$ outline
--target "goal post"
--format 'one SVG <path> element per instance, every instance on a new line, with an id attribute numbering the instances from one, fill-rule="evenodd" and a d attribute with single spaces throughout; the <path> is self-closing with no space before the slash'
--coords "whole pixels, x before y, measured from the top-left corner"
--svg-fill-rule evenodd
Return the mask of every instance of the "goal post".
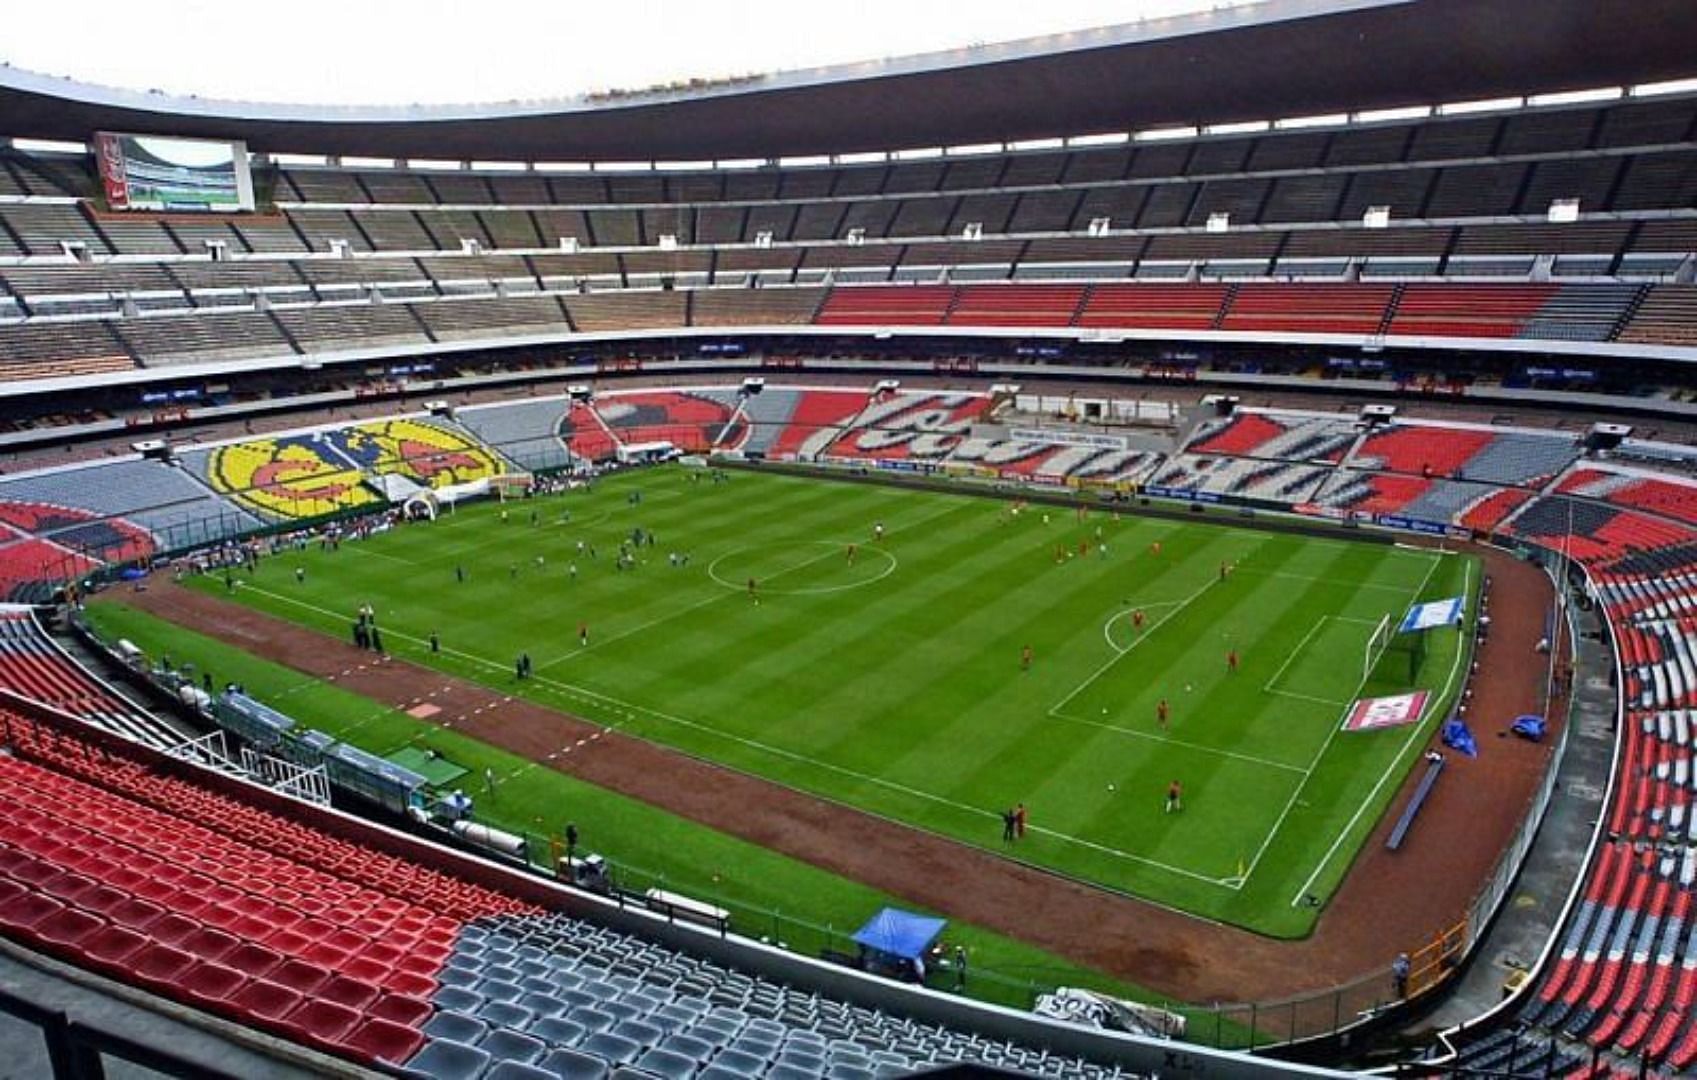
<path id="1" fill-rule="evenodd" d="M 1387 613 L 1380 619 L 1366 645 L 1362 673 L 1362 682 L 1364 686 L 1370 679 L 1371 675 L 1379 660 L 1389 646 L 1396 631 L 1392 615 Z"/>

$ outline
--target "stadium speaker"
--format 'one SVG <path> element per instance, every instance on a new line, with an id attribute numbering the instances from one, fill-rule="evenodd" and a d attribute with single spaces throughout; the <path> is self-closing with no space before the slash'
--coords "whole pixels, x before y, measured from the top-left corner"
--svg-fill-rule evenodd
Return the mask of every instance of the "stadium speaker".
<path id="1" fill-rule="evenodd" d="M 425 403 L 426 408 L 430 415 L 451 420 L 455 419 L 454 407 L 447 400 L 434 400 Z"/>
<path id="2" fill-rule="evenodd" d="M 1587 451 L 1604 451 L 1616 449 L 1624 439 L 1631 437 L 1633 429 L 1627 425 L 1608 423 L 1595 423 L 1584 438 L 1584 446 Z"/>
<path id="3" fill-rule="evenodd" d="M 144 459 L 153 460 L 169 463 L 175 459 L 172 447 L 167 441 L 159 439 L 136 442 L 132 444 L 132 450 L 140 454 Z"/>
<path id="4" fill-rule="evenodd" d="M 574 384 L 567 387 L 569 397 L 572 402 L 578 404 L 586 404 L 590 402 L 593 396 L 593 392 L 591 386 L 580 384 Z"/>

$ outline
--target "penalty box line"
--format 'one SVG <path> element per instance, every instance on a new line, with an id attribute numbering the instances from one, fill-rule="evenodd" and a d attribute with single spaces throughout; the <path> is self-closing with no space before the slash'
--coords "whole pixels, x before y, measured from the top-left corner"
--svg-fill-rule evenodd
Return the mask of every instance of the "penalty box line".
<path id="1" fill-rule="evenodd" d="M 590 689 L 538 675 L 532 680 L 551 688 L 564 697 L 620 712 L 629 720 L 636 720 L 638 712 L 678 726 L 697 730 L 797 764 L 806 765 L 992 821 L 1001 821 L 999 813 L 841 766 L 720 729 L 715 726 L 623 700 Z M 1218 887 L 1234 889 L 1242 887 L 1231 878 L 1219 878 L 1036 825 L 1030 830 L 1060 841 Z M 244 582 L 240 586 L 280 601 L 332 618 L 340 618 L 338 612 Z M 507 666 L 463 650 L 443 647 L 440 651 L 495 671 L 508 672 Z M 428 644 L 425 639 L 393 629 L 390 636 L 421 646 Z M 862 812 L 872 812 L 863 807 L 808 791 L 810 796 L 848 805 Z M 889 818 L 909 828 L 921 828 L 911 823 Z M 620 723 L 603 725 L 609 730 L 620 729 Z M 959 843 L 958 837 L 945 837 Z"/>
<path id="2" fill-rule="evenodd" d="M 1362 677 L 1345 708 L 1346 712 L 1338 716 L 1310 762 L 1303 779 L 1293 792 L 1242 875 L 1242 881 L 1246 883 L 1277 836 L 1344 723 L 1349 705 L 1359 698 L 1368 683 L 1371 671 Z M 1433 555 L 1424 576 L 1401 607 L 1405 609 L 1418 600 L 1443 558 Z"/>

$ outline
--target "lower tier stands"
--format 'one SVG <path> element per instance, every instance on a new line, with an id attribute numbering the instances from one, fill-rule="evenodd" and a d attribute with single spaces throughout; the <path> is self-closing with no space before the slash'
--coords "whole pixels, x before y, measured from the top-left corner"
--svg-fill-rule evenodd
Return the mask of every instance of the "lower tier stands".
<path id="1" fill-rule="evenodd" d="M 1354 467 L 1495 484 L 1535 487 L 1554 476 L 1578 457 L 1581 448 L 1573 436 L 1538 432 L 1422 423 L 1396 422 L 1369 433 L 1347 462 Z"/>
<path id="2" fill-rule="evenodd" d="M 111 690 L 62 650 L 41 627 L 29 609 L 0 609 L 0 687 L 32 700 L 46 704 L 114 734 L 162 749 L 171 749 L 186 741 L 171 728 Z"/>
<path id="3" fill-rule="evenodd" d="M 1206 420 L 1196 426 L 1185 441 L 1184 450 L 1196 453 L 1330 462 L 1334 464 L 1342 460 L 1360 435 L 1356 418 L 1334 415 L 1313 415 L 1237 409 L 1230 417 Z"/>
<path id="4" fill-rule="evenodd" d="M 784 985 L 577 918 L 545 911 L 409 858 L 375 850 L 198 784 L 188 775 L 166 775 L 127 755 L 87 745 L 62 721 L 47 723 L 0 711 L 0 796 L 9 808 L 0 825 L 0 931 L 30 947 L 177 1002 L 343 1058 L 423 1077 L 608 1077 L 623 1066 L 667 1078 L 792 1077 L 874 1078 L 951 1065 L 991 1065 L 1049 1076 L 1129 1075 L 1035 1046 L 972 1035 Z"/>
<path id="5" fill-rule="evenodd" d="M 1560 495 L 1535 502 L 1512 522 L 1514 534 L 1550 549 L 1570 551 L 1586 567 L 1616 644 L 1624 677 L 1621 740 L 1602 841 L 1586 873 L 1583 893 L 1563 929 L 1552 961 L 1506 1026 L 1464 1047 L 1453 1066 L 1473 1072 L 1584 1077 L 1684 1076 L 1697 1064 L 1697 938 L 1692 919 L 1697 860 L 1691 845 L 1697 705 L 1697 529 Z M 1580 489 L 1597 482 L 1579 471 L 1565 480 Z"/>
<path id="6" fill-rule="evenodd" d="M 1563 477 L 1557 488 L 1559 492 L 1600 500 L 1621 507 L 1641 510 L 1697 525 L 1697 484 L 1681 478 L 1661 477 L 1639 472 L 1618 471 L 1587 466 L 1575 469 Z"/>

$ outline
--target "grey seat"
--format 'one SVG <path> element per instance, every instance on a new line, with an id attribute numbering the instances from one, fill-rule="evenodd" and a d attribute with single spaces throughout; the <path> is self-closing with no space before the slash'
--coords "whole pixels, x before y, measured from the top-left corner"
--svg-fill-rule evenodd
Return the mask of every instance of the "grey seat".
<path id="1" fill-rule="evenodd" d="M 479 1075 L 488 1065 L 491 1056 L 478 1048 L 450 1040 L 436 1039 L 428 1042 L 408 1061 L 406 1068 L 409 1074 L 434 1080 L 471 1080 Z"/>
<path id="2" fill-rule="evenodd" d="M 695 1060 L 680 1054 L 661 1049 L 652 1049 L 643 1055 L 636 1063 L 639 1068 L 669 1080 L 686 1080 L 693 1075 L 696 1069 Z"/>
<path id="3" fill-rule="evenodd" d="M 827 1080 L 873 1080 L 873 1073 L 868 1069 L 862 1066 L 844 1063 L 838 1063 L 830 1066 L 826 1073 Z"/>
<path id="4" fill-rule="evenodd" d="M 515 1002 L 528 992 L 516 982 L 486 979 L 473 988 L 490 1002 Z"/>
<path id="5" fill-rule="evenodd" d="M 553 1045 L 560 1046 L 575 1046 L 585 1037 L 586 1032 L 583 1026 L 563 1017 L 548 1016 L 538 1019 L 528 1029 L 529 1033 Z"/>
<path id="6" fill-rule="evenodd" d="M 698 1062 L 705 1062 L 712 1054 L 719 1044 L 685 1034 L 671 1034 L 664 1038 L 659 1045 L 662 1049 L 686 1056 Z"/>
<path id="7" fill-rule="evenodd" d="M 557 1080 L 556 1074 L 535 1065 L 511 1060 L 504 1060 L 496 1062 L 484 1076 L 482 1080 Z"/>
<path id="8" fill-rule="evenodd" d="M 589 1034 L 593 1034 L 605 1031 L 614 1025 L 615 1021 L 612 1017 L 597 1009 L 587 1008 L 580 1008 L 570 1011 L 564 1018 L 578 1024 Z"/>
<path id="9" fill-rule="evenodd" d="M 713 1064 L 725 1068 L 737 1070 L 743 1075 L 752 1075 L 764 1069 L 768 1061 L 767 1057 L 744 1052 L 733 1047 L 718 1054 L 714 1059 Z"/>
<path id="10" fill-rule="evenodd" d="M 439 1008 L 467 1014 L 475 1014 L 486 1001 L 481 995 L 466 987 L 446 986 L 439 989 L 433 997 L 434 1002 Z"/>
<path id="11" fill-rule="evenodd" d="M 779 1062 L 765 1073 L 766 1080 L 818 1080 L 822 1070 L 801 1067 L 797 1065 Z"/>
<path id="12" fill-rule="evenodd" d="M 439 972 L 438 979 L 442 985 L 447 986 L 471 988 L 482 979 L 477 970 L 469 967 L 446 966 Z"/>
<path id="13" fill-rule="evenodd" d="M 487 1025 L 476 1018 L 449 1011 L 439 1011 L 425 1024 L 423 1029 L 427 1035 L 470 1045 L 476 1043 L 487 1030 Z"/>
<path id="14" fill-rule="evenodd" d="M 477 1046 L 496 1060 L 509 1060 L 527 1063 L 535 1061 L 543 1056 L 547 1049 L 546 1043 L 530 1035 L 501 1027 L 490 1032 Z"/>
<path id="15" fill-rule="evenodd" d="M 563 1000 L 545 993 L 533 992 L 526 994 L 517 1000 L 517 1004 L 532 1011 L 538 1018 L 555 1016 L 559 1016 L 568 1010 L 569 1004 Z"/>
<path id="16" fill-rule="evenodd" d="M 603 1080 L 610 1074 L 610 1065 L 593 1054 L 562 1048 L 553 1051 L 540 1061 L 538 1066 L 560 1080 Z"/>
<path id="17" fill-rule="evenodd" d="M 665 1034 L 660 1028 L 642 1021 L 628 1020 L 615 1025 L 611 1032 L 621 1037 L 626 1038 L 644 1047 L 655 1046 Z"/>
<path id="18" fill-rule="evenodd" d="M 534 1018 L 532 1011 L 524 1007 L 511 1002 L 488 1002 L 477 1011 L 478 1016 L 493 1025 L 521 1029 L 527 1027 Z"/>
<path id="19" fill-rule="evenodd" d="M 593 1053 L 615 1064 L 625 1064 L 634 1061 L 641 1051 L 641 1046 L 635 1042 L 607 1032 L 598 1032 L 587 1037 L 579 1048 Z"/>

